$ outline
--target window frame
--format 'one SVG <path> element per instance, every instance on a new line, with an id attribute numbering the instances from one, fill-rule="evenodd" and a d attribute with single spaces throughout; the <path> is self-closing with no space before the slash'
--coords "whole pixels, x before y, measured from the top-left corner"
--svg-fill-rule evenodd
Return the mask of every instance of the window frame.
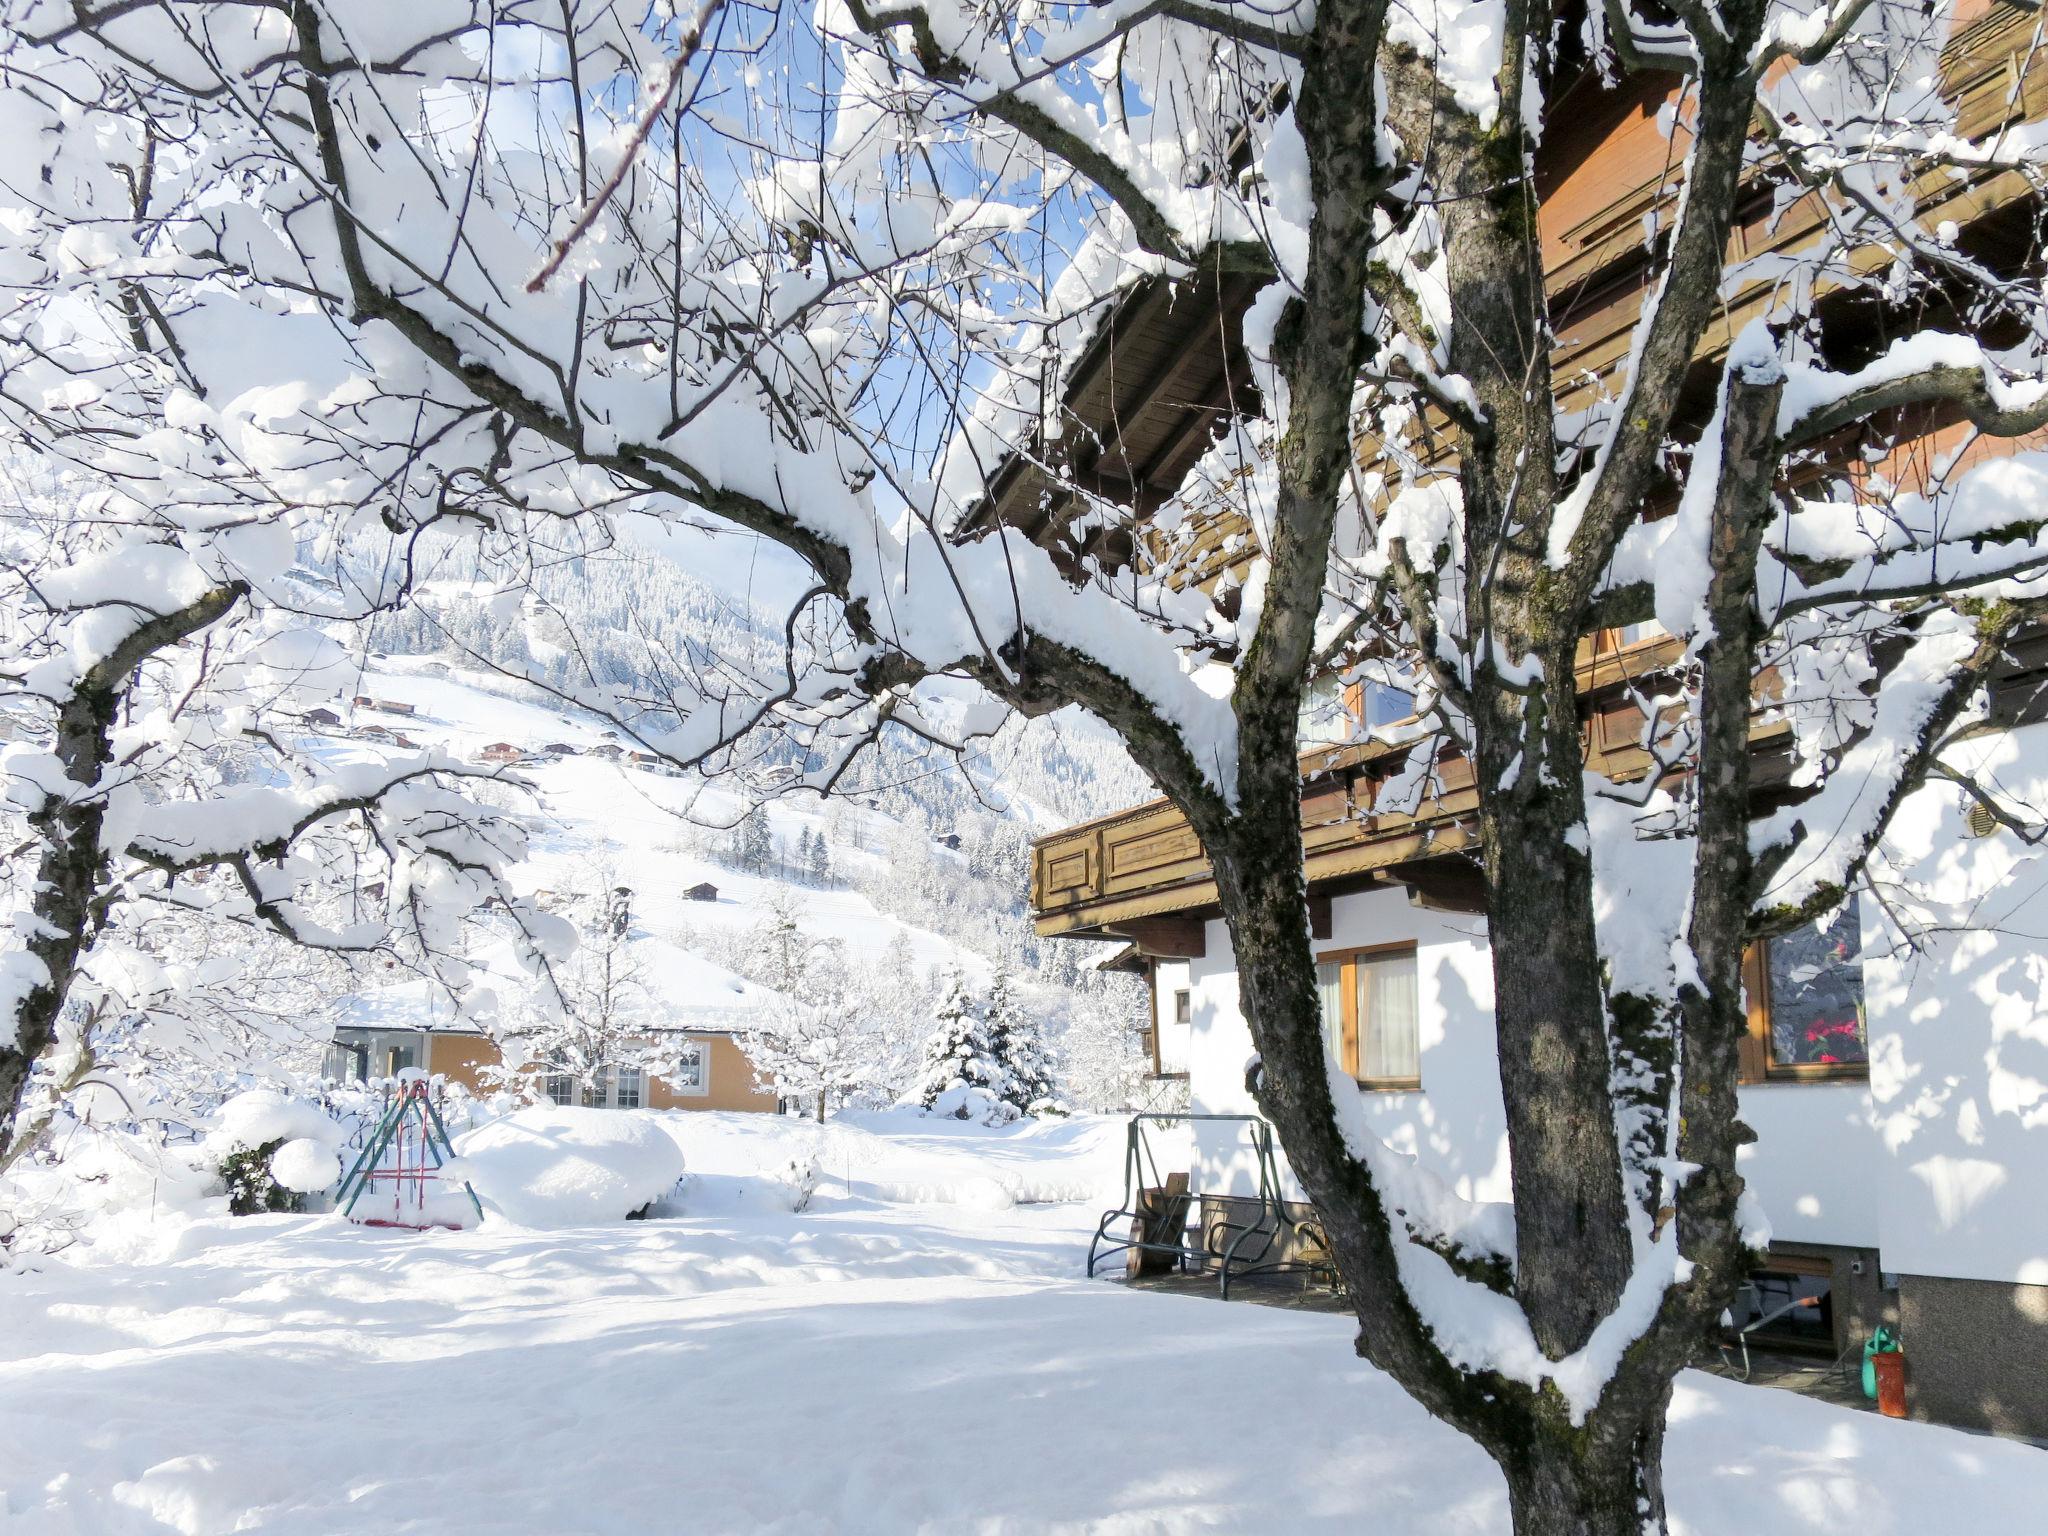
<path id="1" fill-rule="evenodd" d="M 684 1085 L 677 1077 L 665 1078 L 671 1092 L 678 1097 L 706 1097 L 710 1091 L 711 1065 L 711 1042 L 685 1035 L 678 1053 L 678 1066 L 683 1051 L 695 1052 L 698 1064 L 696 1085 Z M 643 1076 L 643 1100 L 646 1091 Z"/>
<path id="2" fill-rule="evenodd" d="M 1359 962 L 1381 960 L 1405 955 L 1416 958 L 1418 974 L 1416 1013 L 1418 1070 L 1421 1062 L 1419 967 L 1419 943 L 1413 940 L 1320 950 L 1314 955 L 1318 965 L 1338 964 L 1340 1002 L 1339 1063 L 1361 1090 L 1388 1093 L 1422 1091 L 1423 1085 L 1419 1070 L 1416 1076 L 1399 1078 L 1365 1077 L 1359 1073 L 1364 1054 L 1360 1010 Z"/>
<path id="3" fill-rule="evenodd" d="M 1173 993 L 1173 1015 L 1172 1022 L 1178 1025 L 1192 1025 L 1192 988 L 1177 988 Z"/>
<path id="4" fill-rule="evenodd" d="M 1782 1063 L 1775 1058 L 1770 1012 L 1771 996 L 1768 957 L 1769 938 L 1753 941 L 1744 952 L 1742 971 L 1747 1027 L 1738 1049 L 1738 1081 L 1740 1085 L 1869 1080 L 1869 1017 L 1867 992 L 1863 1001 L 1862 1017 L 1865 1057 L 1862 1061 L 1825 1063 Z M 1863 961 L 1859 944 L 1857 963 L 1860 971 Z"/>
<path id="5" fill-rule="evenodd" d="M 647 1076 L 643 1069 L 635 1065 L 618 1064 L 611 1068 L 609 1080 L 609 1107 L 623 1109 L 637 1109 L 645 1107 Z M 626 1077 L 630 1074 L 632 1102 L 626 1103 L 627 1086 Z"/>

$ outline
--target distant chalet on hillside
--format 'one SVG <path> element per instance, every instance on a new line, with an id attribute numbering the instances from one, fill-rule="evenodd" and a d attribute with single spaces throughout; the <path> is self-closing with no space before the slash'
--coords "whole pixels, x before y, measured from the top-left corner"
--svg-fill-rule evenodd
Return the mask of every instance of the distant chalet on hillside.
<path id="1" fill-rule="evenodd" d="M 302 723 L 309 726 L 324 727 L 338 727 L 341 723 L 341 718 L 336 711 L 323 707 L 316 707 L 305 712 L 301 717 Z"/>
<path id="2" fill-rule="evenodd" d="M 622 750 L 616 743 L 604 742 L 592 749 L 594 755 L 616 762 L 622 755 Z"/>
<path id="3" fill-rule="evenodd" d="M 380 700 L 364 695 L 353 696 L 350 702 L 355 708 L 374 710 L 378 712 L 410 717 L 417 714 L 417 706 L 409 703 L 387 700 Z"/>
<path id="4" fill-rule="evenodd" d="M 481 749 L 478 756 L 481 761 L 501 765 L 518 763 L 525 755 L 524 750 L 512 743 L 500 741 L 488 744 Z"/>
<path id="5" fill-rule="evenodd" d="M 702 902 L 716 902 L 718 898 L 718 891 L 715 885 L 708 882 L 701 882 L 686 889 L 683 894 L 687 900 Z"/>

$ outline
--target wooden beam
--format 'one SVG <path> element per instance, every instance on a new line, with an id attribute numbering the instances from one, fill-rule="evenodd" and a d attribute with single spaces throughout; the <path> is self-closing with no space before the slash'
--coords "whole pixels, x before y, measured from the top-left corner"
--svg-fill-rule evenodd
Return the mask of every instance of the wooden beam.
<path id="1" fill-rule="evenodd" d="M 1487 910 L 1485 878 L 1475 862 L 1458 856 L 1438 859 L 1421 859 L 1389 866 L 1384 872 L 1386 876 L 1407 886 L 1411 903 L 1424 909 L 1474 915 L 1484 914 Z"/>
<path id="2" fill-rule="evenodd" d="M 1206 924 L 1200 919 L 1176 915 L 1125 919 L 1104 930 L 1129 940 L 1142 955 L 1153 958 L 1203 958 L 1206 953 Z"/>

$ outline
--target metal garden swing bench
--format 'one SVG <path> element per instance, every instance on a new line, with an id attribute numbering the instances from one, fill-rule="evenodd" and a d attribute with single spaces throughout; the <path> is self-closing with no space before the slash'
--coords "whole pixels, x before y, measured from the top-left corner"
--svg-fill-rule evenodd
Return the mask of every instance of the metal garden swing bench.
<path id="1" fill-rule="evenodd" d="M 1092 1279 L 1099 1263 L 1124 1253 L 1128 1274 L 1207 1272 L 1213 1268 L 1218 1275 L 1220 1295 L 1227 1299 L 1233 1281 L 1257 1275 L 1297 1274 L 1334 1280 L 1328 1259 L 1279 1257 L 1274 1252 L 1284 1233 L 1327 1254 L 1319 1222 L 1289 1218 L 1282 1199 L 1271 1125 L 1258 1115 L 1146 1112 L 1133 1115 L 1128 1126 L 1122 1204 L 1104 1213 L 1091 1240 L 1087 1272 Z M 1188 1241 L 1188 1219 L 1193 1200 L 1185 1171 L 1162 1172 L 1148 1128 L 1183 1123 L 1235 1124 L 1247 1128 L 1258 1177 L 1257 1211 L 1247 1221 L 1216 1221 Z M 1115 1240 L 1111 1228 L 1128 1221 L 1129 1238 Z"/>

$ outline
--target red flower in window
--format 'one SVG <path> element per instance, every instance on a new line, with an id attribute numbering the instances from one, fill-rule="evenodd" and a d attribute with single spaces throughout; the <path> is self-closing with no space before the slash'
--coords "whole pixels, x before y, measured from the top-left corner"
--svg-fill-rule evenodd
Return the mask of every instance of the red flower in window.
<path id="1" fill-rule="evenodd" d="M 1808 1026 L 1805 1032 L 1805 1043 L 1813 1054 L 1812 1059 L 1821 1064 L 1840 1064 L 1844 1059 L 1827 1048 L 1838 1036 L 1853 1040 L 1860 1034 L 1860 1023 L 1855 1017 L 1836 1021 L 1818 1019 Z"/>

